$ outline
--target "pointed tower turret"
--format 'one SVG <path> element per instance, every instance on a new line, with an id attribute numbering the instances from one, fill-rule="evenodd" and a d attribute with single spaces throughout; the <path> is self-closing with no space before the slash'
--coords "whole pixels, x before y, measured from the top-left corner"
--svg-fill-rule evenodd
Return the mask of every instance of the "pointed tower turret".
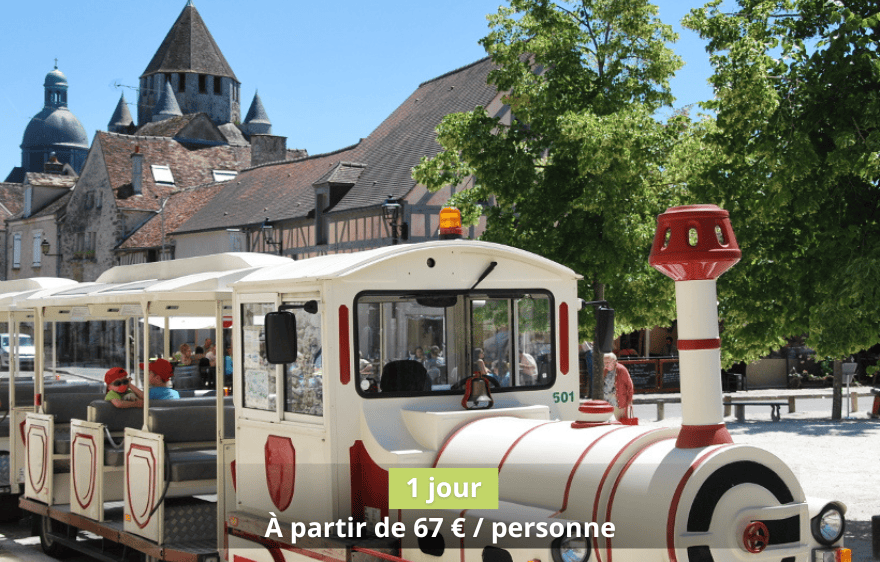
<path id="1" fill-rule="evenodd" d="M 180 110 L 185 114 L 204 112 L 218 125 L 240 121 L 240 83 L 219 48 L 194 5 L 190 0 L 180 14 L 140 78 L 140 91 L 138 103 L 138 125 L 151 122 L 166 84 L 170 84 L 177 97 Z"/>
<path id="2" fill-rule="evenodd" d="M 258 93 L 256 92 L 242 127 L 243 132 L 248 135 L 261 134 L 271 135 L 271 122 L 265 110 Z"/>
<path id="3" fill-rule="evenodd" d="M 155 122 L 183 115 L 173 90 L 171 84 L 166 82 L 164 90 L 153 111 L 152 122 Z"/>
<path id="4" fill-rule="evenodd" d="M 129 134 L 134 127 L 133 119 L 129 110 L 123 93 L 111 118 L 107 130 L 110 132 Z"/>

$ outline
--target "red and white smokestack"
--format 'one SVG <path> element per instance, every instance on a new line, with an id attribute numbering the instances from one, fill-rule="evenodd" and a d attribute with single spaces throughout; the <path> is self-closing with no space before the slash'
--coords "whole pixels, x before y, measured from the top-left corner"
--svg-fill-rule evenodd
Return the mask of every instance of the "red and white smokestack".
<path id="1" fill-rule="evenodd" d="M 716 279 L 741 259 L 741 253 L 730 224 L 728 212 L 714 205 L 694 205 L 670 208 L 658 218 L 658 225 L 649 261 L 652 266 L 675 281 L 678 328 L 678 341 L 683 422 L 676 446 L 682 448 L 693 448 L 733 442 L 723 422 L 720 349 L 716 285 Z"/>

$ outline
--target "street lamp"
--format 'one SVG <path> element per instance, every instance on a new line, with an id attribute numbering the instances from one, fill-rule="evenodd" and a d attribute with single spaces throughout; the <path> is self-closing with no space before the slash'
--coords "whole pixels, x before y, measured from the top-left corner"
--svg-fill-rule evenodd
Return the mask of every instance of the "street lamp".
<path id="1" fill-rule="evenodd" d="M 51 247 L 49 241 L 44 238 L 40 244 L 40 246 L 42 255 L 52 257 L 56 257 L 61 254 L 51 254 L 50 251 Z"/>
<path id="2" fill-rule="evenodd" d="M 398 244 L 398 239 L 408 240 L 408 224 L 402 220 L 402 205 L 399 199 L 394 199 L 391 193 L 382 205 L 382 209 L 384 218 L 388 223 L 392 236 L 392 245 Z"/>
<path id="3" fill-rule="evenodd" d="M 264 244 L 275 247 L 279 255 L 282 255 L 282 251 L 281 247 L 282 243 L 281 241 L 275 241 L 272 236 L 272 232 L 274 231 L 274 225 L 271 224 L 268 217 L 266 217 L 263 222 L 261 226 L 261 231 L 263 232 L 264 240 Z"/>

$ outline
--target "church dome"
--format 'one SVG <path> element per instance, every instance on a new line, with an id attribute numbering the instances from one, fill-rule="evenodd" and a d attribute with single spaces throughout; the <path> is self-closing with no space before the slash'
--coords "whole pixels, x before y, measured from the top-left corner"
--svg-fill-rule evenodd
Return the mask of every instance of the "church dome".
<path id="1" fill-rule="evenodd" d="M 89 146 L 88 137 L 85 129 L 78 119 L 65 107 L 50 107 L 46 106 L 42 111 L 32 118 L 25 130 L 21 147 L 22 149 L 31 148 L 53 146 L 73 148 L 80 148 L 88 150 Z"/>
<path id="2" fill-rule="evenodd" d="M 56 68 L 47 74 L 44 83 L 44 87 L 48 88 L 57 87 L 62 87 L 66 88 L 68 84 L 67 80 L 64 74 Z"/>

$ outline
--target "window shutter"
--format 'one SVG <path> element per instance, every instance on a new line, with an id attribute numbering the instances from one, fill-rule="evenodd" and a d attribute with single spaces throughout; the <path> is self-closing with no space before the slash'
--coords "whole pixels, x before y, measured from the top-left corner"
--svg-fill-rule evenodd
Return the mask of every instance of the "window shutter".
<path id="1" fill-rule="evenodd" d="M 16 232 L 13 236 L 13 262 L 12 267 L 16 269 L 20 268 L 21 256 L 21 232 Z"/>
<path id="2" fill-rule="evenodd" d="M 41 246 L 42 238 L 42 231 L 33 231 L 33 267 L 41 267 L 42 250 Z"/>

